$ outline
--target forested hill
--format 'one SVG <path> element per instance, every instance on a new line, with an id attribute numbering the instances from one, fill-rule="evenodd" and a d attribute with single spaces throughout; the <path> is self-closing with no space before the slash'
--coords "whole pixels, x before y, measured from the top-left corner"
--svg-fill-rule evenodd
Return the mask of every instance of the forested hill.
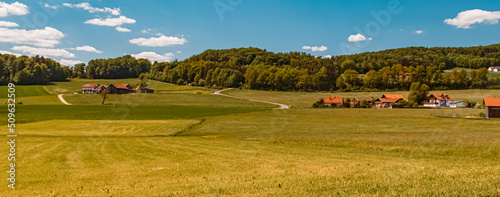
<path id="1" fill-rule="evenodd" d="M 178 84 L 188 84 L 200 86 L 221 87 L 241 87 L 260 90 L 301 91 L 328 91 L 332 90 L 351 91 L 406 90 L 415 82 L 426 84 L 435 89 L 496 88 L 500 87 L 500 79 L 489 79 L 485 68 L 493 66 L 500 66 L 500 44 L 495 45 L 472 47 L 436 47 L 432 48 L 418 47 L 403 48 L 349 55 L 337 56 L 330 58 L 323 58 L 300 52 L 276 53 L 257 48 L 247 48 L 212 50 L 207 50 L 182 61 L 164 62 L 156 62 L 152 63 L 144 59 L 136 59 L 129 55 L 112 59 L 98 59 L 89 61 L 88 65 L 82 64 L 76 64 L 70 71 L 51 60 L 23 57 L 16 58 L 5 54 L 0 59 L 0 65 L 4 69 L 2 84 L 9 81 L 23 84 L 29 84 L 40 83 L 35 76 L 43 76 L 43 83 L 47 83 L 47 76 L 49 81 L 60 80 L 65 77 L 92 78 L 124 78 L 137 77 L 142 73 L 148 73 L 151 79 Z M 469 73 L 462 71 L 444 75 L 443 70 L 456 67 L 479 69 Z"/>
<path id="2" fill-rule="evenodd" d="M 431 48 L 421 47 L 412 47 L 386 50 L 375 52 L 368 52 L 357 54 L 332 57 L 331 60 L 336 66 L 341 66 L 344 61 L 352 59 L 352 63 L 344 65 L 342 71 L 350 68 L 364 74 L 370 70 L 378 70 L 386 66 L 391 66 L 395 64 L 400 64 L 407 67 L 411 66 L 415 67 L 420 65 L 427 66 L 434 66 L 443 69 L 450 69 L 455 67 L 472 68 L 487 68 L 493 66 L 500 66 L 500 44 L 494 44 L 496 45 L 471 47 L 435 47 Z M 314 61 L 314 56 L 303 53 L 274 53 L 264 50 L 256 48 L 240 48 L 238 49 L 207 50 L 200 54 L 187 59 L 186 61 L 196 62 L 202 60 L 222 63 L 229 66 L 264 65 L 277 65 L 275 66 L 290 65 L 293 67 L 306 65 L 300 65 L 309 61 Z"/>
<path id="3" fill-rule="evenodd" d="M 499 80 L 488 79 L 486 69 L 479 70 L 471 73 L 470 78 L 466 72 L 455 72 L 450 75 L 444 75 L 443 70 L 456 67 L 471 68 L 486 68 L 492 66 L 500 66 L 500 45 L 492 45 L 490 46 L 446 48 L 442 47 L 429 48 L 421 47 L 413 47 L 339 56 L 325 59 L 298 52 L 284 53 L 275 53 L 256 48 L 248 48 L 213 50 L 209 50 L 180 62 L 176 61 L 169 63 L 154 63 L 151 68 L 151 78 L 172 83 L 206 86 L 236 87 L 243 86 L 250 89 L 292 91 L 344 90 L 363 91 L 386 90 L 407 90 L 413 81 L 427 84 L 434 89 L 492 88 L 498 88 Z M 359 74 L 367 74 L 362 79 Z"/>

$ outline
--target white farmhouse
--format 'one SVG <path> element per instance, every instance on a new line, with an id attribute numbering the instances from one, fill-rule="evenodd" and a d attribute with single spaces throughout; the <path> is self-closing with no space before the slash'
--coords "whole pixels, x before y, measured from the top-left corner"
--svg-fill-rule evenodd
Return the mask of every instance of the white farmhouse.
<path id="1" fill-rule="evenodd" d="M 424 107 L 451 107 L 453 102 L 453 106 L 456 107 L 457 107 L 456 103 L 454 103 L 452 98 L 445 94 L 431 94 L 423 104 Z"/>

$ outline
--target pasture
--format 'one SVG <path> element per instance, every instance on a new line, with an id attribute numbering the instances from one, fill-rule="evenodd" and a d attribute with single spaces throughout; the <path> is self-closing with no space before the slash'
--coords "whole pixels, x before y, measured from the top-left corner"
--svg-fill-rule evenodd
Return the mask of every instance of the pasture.
<path id="1" fill-rule="evenodd" d="M 197 93 L 197 87 L 175 85 L 155 82 L 163 92 L 151 94 L 110 95 L 105 105 L 100 105 L 100 95 L 65 94 L 77 91 L 82 81 L 71 81 L 45 87 L 53 94 L 18 98 L 40 98 L 40 103 L 50 103 L 55 94 L 62 93 L 71 106 L 59 104 L 24 104 L 17 107 L 16 112 L 18 139 L 17 188 L 14 192 L 6 187 L 0 190 L 0 196 L 496 196 L 500 195 L 500 166 L 498 162 L 500 155 L 500 121 L 479 118 L 480 109 L 312 109 L 311 104 L 325 96 L 367 96 L 380 97 L 383 92 L 357 93 L 321 93 L 256 91 L 232 89 L 223 93 L 247 99 L 240 99 L 207 94 L 213 90 Z M 456 90 L 443 92 L 455 98 L 481 99 L 486 96 L 499 96 L 500 90 Z M 245 100 L 248 99 L 265 100 L 293 106 L 291 110 L 279 110 L 276 106 Z M 0 152 L 8 153 L 8 146 L 0 146 Z M 8 166 L 7 159 L 0 161 L 0 166 Z M 5 115 L 7 107 L 0 109 Z M 452 115 L 460 118 L 444 118 Z M 408 92 L 399 92 L 406 96 Z"/>
<path id="2" fill-rule="evenodd" d="M 290 92 L 268 91 L 246 90 L 231 89 L 233 90 L 224 91 L 225 94 L 242 98 L 251 99 L 257 99 L 286 104 L 292 106 L 292 108 L 311 108 L 313 103 L 325 97 L 343 97 L 351 99 L 355 97 L 368 97 L 379 98 L 384 94 L 401 94 L 406 98 L 408 98 L 409 91 L 387 92 L 313 92 L 315 93 L 307 92 Z M 466 99 L 480 103 L 482 103 L 484 97 L 500 97 L 500 89 L 469 89 L 467 90 L 453 90 L 431 91 L 429 92 L 439 94 L 443 93 L 448 95 L 455 100 L 460 101 Z"/>
<path id="3" fill-rule="evenodd" d="M 44 87 L 44 86 L 39 85 L 21 86 L 19 85 L 15 87 L 16 92 L 15 90 L 16 97 L 21 97 L 38 96 L 42 96 L 49 95 L 49 94 Z M 0 86 L 0 92 L 2 92 L 2 94 L 0 94 L 0 98 L 8 98 L 8 93 L 7 95 L 8 87 L 6 86 Z"/>

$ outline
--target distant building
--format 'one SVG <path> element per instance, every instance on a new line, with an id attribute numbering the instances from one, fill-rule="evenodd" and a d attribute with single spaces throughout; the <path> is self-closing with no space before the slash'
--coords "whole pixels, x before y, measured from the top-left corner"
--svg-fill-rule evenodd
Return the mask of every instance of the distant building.
<path id="1" fill-rule="evenodd" d="M 99 88 L 99 84 L 86 84 L 82 86 L 82 93 L 87 94 L 95 93 L 97 88 L 98 86 Z"/>
<path id="2" fill-rule="evenodd" d="M 105 86 L 101 87 L 102 90 L 107 89 L 109 89 L 109 93 L 112 94 L 124 94 L 133 93 L 135 92 L 129 84 L 125 84 L 121 83 L 123 84 L 118 84 L 114 85 L 112 84 Z"/>
<path id="3" fill-rule="evenodd" d="M 391 99 L 406 100 L 408 99 L 404 98 L 401 94 L 384 94 L 381 98 Z"/>
<path id="4" fill-rule="evenodd" d="M 392 103 L 394 103 L 396 105 L 400 105 L 400 101 L 402 100 L 406 101 L 408 99 L 404 98 L 401 94 L 385 94 L 380 98 L 375 100 L 374 103 L 376 108 L 392 108 Z"/>
<path id="5" fill-rule="evenodd" d="M 490 67 L 489 66 L 488 71 L 493 72 L 500 72 L 500 67 Z"/>
<path id="6" fill-rule="evenodd" d="M 154 90 L 146 88 L 142 88 L 142 89 L 138 87 L 135 89 L 136 93 L 154 93 Z"/>
<path id="7" fill-rule="evenodd" d="M 342 107 L 344 104 L 343 98 L 341 97 L 324 97 L 323 102 L 324 100 L 324 103 L 330 107 Z"/>
<path id="8" fill-rule="evenodd" d="M 484 98 L 483 102 L 486 107 L 486 118 L 500 118 L 500 98 Z"/>
<path id="9" fill-rule="evenodd" d="M 462 101 L 453 101 L 455 102 L 451 102 L 449 105 L 450 108 L 465 108 L 465 106 Z"/>
<path id="10" fill-rule="evenodd" d="M 448 95 L 444 94 L 431 94 L 431 95 L 427 97 L 427 100 L 423 102 L 423 106 L 426 107 L 452 107 L 449 105 L 454 102 L 452 98 Z"/>
<path id="11" fill-rule="evenodd" d="M 368 97 L 355 97 L 353 100 L 353 102 L 357 103 L 358 102 L 364 100 L 368 102 L 368 103 L 372 103 L 373 99 L 374 98 Z"/>
<path id="12" fill-rule="evenodd" d="M 375 101 L 375 107 L 378 108 L 388 108 L 392 109 L 392 103 L 396 104 L 394 105 L 399 105 L 399 101 L 404 99 L 392 98 L 380 98 L 376 100 Z"/>

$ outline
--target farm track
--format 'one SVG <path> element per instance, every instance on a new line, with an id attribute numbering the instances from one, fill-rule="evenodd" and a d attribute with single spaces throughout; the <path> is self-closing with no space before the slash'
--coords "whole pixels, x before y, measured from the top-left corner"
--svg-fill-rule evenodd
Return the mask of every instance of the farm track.
<path id="1" fill-rule="evenodd" d="M 69 103 L 63 98 L 63 94 L 59 94 L 58 97 L 61 102 L 66 105 L 73 105 Z"/>
<path id="2" fill-rule="evenodd" d="M 280 106 L 279 109 L 288 109 L 291 107 L 288 105 L 277 103 L 266 101 L 257 100 L 251 99 L 242 98 L 228 95 L 224 94 L 221 93 L 224 91 L 225 91 L 233 89 L 234 88 L 229 88 L 225 89 L 219 90 L 213 93 L 213 94 L 218 95 L 234 98 L 247 100 L 255 102 L 259 102 L 263 103 L 276 105 Z"/>

